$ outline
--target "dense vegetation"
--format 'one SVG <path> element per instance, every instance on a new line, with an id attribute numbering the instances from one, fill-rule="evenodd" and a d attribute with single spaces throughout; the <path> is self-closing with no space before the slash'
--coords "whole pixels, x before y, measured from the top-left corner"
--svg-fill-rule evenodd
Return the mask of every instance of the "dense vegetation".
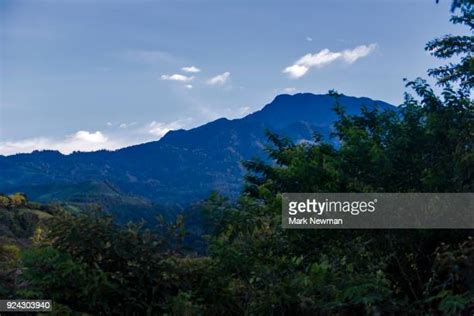
<path id="1" fill-rule="evenodd" d="M 266 152 L 273 162 L 254 160 L 246 162 L 247 173 L 245 189 L 236 204 L 214 193 L 202 203 L 200 223 L 208 246 L 198 255 L 183 244 L 186 235 L 182 216 L 170 225 L 163 222 L 152 230 L 137 223 L 119 227 L 110 217 L 93 210 L 76 214 L 53 207 L 33 206 L 23 195 L 0 196 L 1 229 L 7 232 L 0 245 L 1 297 L 53 298 L 58 313 L 79 312 L 94 314 L 171 314 L 180 315 L 303 314 L 312 315 L 395 314 L 472 315 L 474 308 L 474 241 L 472 231 L 458 230 L 324 230 L 284 230 L 281 226 L 281 192 L 474 192 L 474 146 L 473 102 L 470 96 L 474 68 L 472 36 L 448 36 L 429 43 L 427 47 L 436 57 L 459 57 L 460 63 L 430 70 L 444 90 L 439 97 L 425 80 L 417 79 L 406 84 L 416 95 L 407 94 L 404 103 L 397 112 L 365 108 L 360 115 L 348 115 L 340 102 L 334 109 L 338 116 L 333 132 L 338 144 L 329 143 L 316 133 L 311 143 L 296 144 L 270 132 Z M 466 24 L 472 33 L 474 22 L 474 4 L 470 1 L 454 1 L 453 10 L 461 13 L 452 22 Z"/>
<path id="2" fill-rule="evenodd" d="M 20 250 L 30 245 L 32 240 L 35 240 L 38 235 L 43 233 L 48 221 L 60 212 L 59 206 L 47 206 L 36 203 L 29 202 L 25 195 L 18 193 L 10 196 L 0 195 L 0 297 L 8 297 L 17 290 L 20 283 L 18 276 L 20 269 Z"/>

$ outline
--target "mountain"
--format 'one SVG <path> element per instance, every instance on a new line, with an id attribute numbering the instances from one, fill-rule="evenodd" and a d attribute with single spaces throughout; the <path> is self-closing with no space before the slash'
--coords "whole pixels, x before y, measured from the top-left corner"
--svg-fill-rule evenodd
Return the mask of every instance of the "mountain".
<path id="1" fill-rule="evenodd" d="M 56 151 L 36 151 L 30 154 L 20 154 L 9 156 L 0 156 L 0 192 L 10 193 L 18 191 L 25 192 L 30 198 L 46 202 L 54 200 L 72 201 L 81 195 L 82 202 L 108 199 L 114 201 L 120 196 L 127 201 L 126 205 L 142 205 L 145 210 L 153 203 L 167 207 L 171 205 L 184 205 L 204 198 L 213 190 L 221 192 L 229 196 L 235 196 L 240 192 L 244 170 L 240 161 L 257 156 L 264 157 L 262 148 L 266 142 L 265 133 L 266 129 L 288 137 L 295 141 L 310 139 L 313 131 L 318 131 L 328 138 L 336 116 L 332 109 L 335 101 L 333 96 L 304 93 L 293 95 L 279 95 L 261 110 L 239 119 L 230 120 L 222 118 L 193 129 L 171 131 L 158 141 L 133 146 L 114 151 L 80 152 L 64 155 Z M 391 105 L 381 101 L 375 101 L 368 98 L 341 96 L 339 102 L 345 107 L 347 114 L 358 114 L 362 106 L 375 107 L 382 109 L 396 109 Z M 97 194 L 84 194 L 85 191 Z M 98 195 L 108 197 L 99 199 Z M 113 202 L 112 206 L 117 207 L 117 203 Z"/>

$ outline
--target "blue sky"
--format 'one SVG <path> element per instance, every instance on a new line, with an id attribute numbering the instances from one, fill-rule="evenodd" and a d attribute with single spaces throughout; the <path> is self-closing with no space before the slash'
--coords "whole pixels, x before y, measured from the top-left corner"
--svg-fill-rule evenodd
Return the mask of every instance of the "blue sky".
<path id="1" fill-rule="evenodd" d="M 170 129 L 190 128 L 220 117 L 236 118 L 259 109 L 278 94 L 304 92 L 325 93 L 331 88 L 348 95 L 365 96 L 397 104 L 401 103 L 405 89 L 402 79 L 425 76 L 427 69 L 439 63 L 424 50 L 425 43 L 434 37 L 464 31 L 449 23 L 449 1 L 417 1 L 262 1 L 97 1 L 87 0 L 65 1 L 7 1 L 0 1 L 0 89 L 0 154 L 10 154 L 38 149 L 56 149 L 66 153 L 76 150 L 112 149 L 158 139 Z"/>

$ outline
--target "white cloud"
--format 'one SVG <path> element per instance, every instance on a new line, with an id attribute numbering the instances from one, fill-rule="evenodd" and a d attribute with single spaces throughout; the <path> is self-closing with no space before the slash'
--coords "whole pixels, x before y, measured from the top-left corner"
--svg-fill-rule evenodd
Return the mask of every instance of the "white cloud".
<path id="1" fill-rule="evenodd" d="M 126 52 L 125 57 L 130 60 L 147 64 L 170 63 L 175 63 L 179 61 L 179 59 L 169 53 L 163 51 L 157 50 L 131 50 Z"/>
<path id="2" fill-rule="evenodd" d="M 296 90 L 296 88 L 292 87 L 287 87 L 286 89 L 285 87 L 283 91 L 286 93 L 294 93 Z"/>
<path id="3" fill-rule="evenodd" d="M 181 67 L 182 71 L 189 73 L 198 73 L 202 70 L 194 66 L 189 66 L 187 67 Z"/>
<path id="4" fill-rule="evenodd" d="M 230 72 L 225 72 L 221 74 L 211 78 L 207 81 L 207 84 L 212 85 L 223 85 L 228 81 L 230 76 Z"/>
<path id="5" fill-rule="evenodd" d="M 93 143 L 103 143 L 107 142 L 107 137 L 106 137 L 99 131 L 97 131 L 93 133 L 86 131 L 78 131 L 73 135 L 72 140 L 75 141 L 83 141 Z"/>
<path id="6" fill-rule="evenodd" d="M 311 67 L 320 68 L 338 60 L 341 60 L 347 63 L 351 64 L 359 59 L 368 55 L 376 48 L 377 44 L 370 44 L 368 45 L 361 45 L 352 49 L 348 49 L 338 52 L 333 52 L 328 49 L 324 49 L 314 54 L 306 54 L 298 60 L 292 65 L 287 67 L 283 70 L 283 73 L 287 73 L 291 78 L 299 78 L 305 75 Z"/>
<path id="7" fill-rule="evenodd" d="M 154 141 L 165 135 L 168 131 L 188 127 L 194 120 L 190 118 L 186 118 L 167 123 L 154 121 L 150 123 L 139 124 L 135 122 L 129 123 L 122 123 L 122 126 L 127 126 L 128 129 L 119 128 L 115 129 L 109 129 L 107 135 L 100 131 L 93 131 L 80 130 L 73 134 L 60 137 L 39 137 L 9 141 L 0 141 L 0 155 L 10 155 L 18 153 L 28 153 L 37 150 L 57 150 L 65 154 L 69 154 L 75 151 L 81 151 L 85 152 L 94 151 L 105 149 L 109 150 L 113 150 L 136 144 Z M 119 123 L 114 125 L 120 127 Z"/>
<path id="8" fill-rule="evenodd" d="M 119 128 L 125 129 L 133 126 L 137 124 L 137 122 L 132 122 L 128 123 L 121 123 L 119 126 Z"/>
<path id="9" fill-rule="evenodd" d="M 311 42 L 314 40 L 310 37 L 308 35 L 306 38 L 306 41 Z"/>
<path id="10" fill-rule="evenodd" d="M 309 69 L 309 68 L 310 67 L 306 66 L 296 64 L 285 68 L 284 73 L 288 73 L 291 78 L 299 78 L 305 75 Z"/>
<path id="11" fill-rule="evenodd" d="M 377 46 L 374 42 L 373 44 L 365 45 L 361 45 L 351 50 L 345 50 L 342 52 L 344 61 L 351 64 L 361 58 L 365 57 L 371 53 Z"/>
<path id="12" fill-rule="evenodd" d="M 193 85 L 189 84 L 188 84 L 184 86 L 188 89 L 192 89 L 193 87 Z"/>
<path id="13" fill-rule="evenodd" d="M 163 137 L 168 131 L 179 129 L 184 127 L 186 122 L 185 121 L 187 120 L 178 120 L 176 121 L 167 123 L 163 122 L 160 122 L 152 121 L 149 125 L 148 133 L 153 135 L 159 138 Z"/>
<path id="14" fill-rule="evenodd" d="M 12 141 L 0 142 L 0 154 L 7 155 L 18 153 L 24 153 L 31 152 L 35 150 L 57 150 L 65 154 L 68 154 L 74 151 L 93 151 L 103 149 L 116 149 L 124 146 L 125 144 L 119 141 L 111 140 L 100 131 L 92 132 L 82 130 L 62 138 L 53 138 L 41 137 Z"/>
<path id="15" fill-rule="evenodd" d="M 187 76 L 179 74 L 174 74 L 172 75 L 162 75 L 161 78 L 163 80 L 173 81 L 188 82 L 193 80 L 195 78 L 192 76 Z"/>
<path id="16" fill-rule="evenodd" d="M 113 123 L 112 122 L 108 122 L 105 124 L 109 127 L 113 126 Z"/>

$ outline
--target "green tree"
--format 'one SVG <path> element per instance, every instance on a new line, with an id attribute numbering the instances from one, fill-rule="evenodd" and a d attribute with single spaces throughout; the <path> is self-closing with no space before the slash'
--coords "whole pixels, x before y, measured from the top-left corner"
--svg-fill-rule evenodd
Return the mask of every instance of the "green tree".
<path id="1" fill-rule="evenodd" d="M 223 227 L 213 238 L 210 249 L 214 264 L 209 272 L 226 280 L 225 292 L 230 296 L 214 303 L 213 307 L 219 309 L 234 306 L 230 313 L 239 314 L 341 314 L 358 312 L 362 314 L 379 313 L 457 313 L 465 308 L 474 293 L 468 277 L 473 267 L 466 264 L 461 271 L 458 264 L 445 265 L 441 274 L 440 263 L 440 245 L 460 245 L 472 231 L 286 231 L 281 228 L 281 192 L 472 192 L 474 188 L 473 123 L 473 104 L 469 93 L 472 86 L 472 47 L 462 42 L 473 38 L 446 37 L 432 42 L 426 47 L 437 57 L 450 57 L 456 54 L 466 54 L 459 63 L 428 72 L 444 86 L 441 96 L 437 96 L 426 80 L 418 78 L 406 84 L 416 95 L 406 94 L 404 104 L 395 112 L 363 109 L 361 115 L 353 116 L 346 114 L 335 93 L 336 105 L 335 110 L 339 117 L 334 134 L 339 143 L 337 147 L 323 141 L 316 134 L 311 144 L 294 144 L 283 137 L 268 132 L 270 144 L 266 150 L 273 163 L 254 160 L 245 163 L 249 173 L 246 178 L 246 190 L 236 206 L 227 208 Z M 461 15 L 452 18 L 455 23 L 461 21 L 472 29 L 473 6 L 470 1 L 456 1 L 452 9 L 461 11 Z M 463 245 L 463 252 L 442 252 L 447 256 L 473 257 L 474 249 Z M 446 275 L 457 275 L 455 284 Z M 216 289 L 223 285 L 215 282 Z"/>

